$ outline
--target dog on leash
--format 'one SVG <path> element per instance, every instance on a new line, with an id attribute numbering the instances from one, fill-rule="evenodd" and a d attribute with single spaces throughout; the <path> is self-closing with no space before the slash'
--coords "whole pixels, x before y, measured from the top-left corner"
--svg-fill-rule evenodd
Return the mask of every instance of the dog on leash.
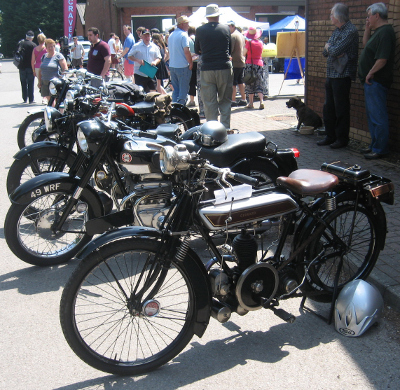
<path id="1" fill-rule="evenodd" d="M 297 97 L 292 97 L 286 103 L 287 108 L 294 108 L 296 111 L 297 120 L 298 118 L 297 130 L 299 130 L 301 125 L 308 126 L 313 126 L 314 130 L 323 125 L 322 120 L 320 116 L 314 111 L 303 103 L 301 99 Z"/>

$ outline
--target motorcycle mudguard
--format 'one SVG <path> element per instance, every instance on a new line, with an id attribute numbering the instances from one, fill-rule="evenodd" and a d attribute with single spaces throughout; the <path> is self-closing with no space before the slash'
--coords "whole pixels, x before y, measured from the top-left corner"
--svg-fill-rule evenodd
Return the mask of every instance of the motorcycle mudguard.
<path id="1" fill-rule="evenodd" d="M 277 152 L 273 160 L 276 164 L 277 165 L 282 176 L 287 176 L 293 171 L 298 169 L 298 166 L 296 158 L 294 156 L 294 152 L 290 149 L 277 149 Z"/>
<path id="2" fill-rule="evenodd" d="M 189 128 L 200 125 L 200 118 L 196 110 L 192 110 L 185 106 L 181 104 L 177 103 L 172 103 L 171 108 L 171 114 L 179 115 L 180 114 L 186 116 L 187 116 L 191 119 L 187 124 L 188 128 Z"/>
<path id="3" fill-rule="evenodd" d="M 27 146 L 17 152 L 13 157 L 15 160 L 19 160 L 23 158 L 24 156 L 28 155 L 33 151 L 38 149 L 42 149 L 57 148 L 60 150 L 60 155 L 64 155 L 68 153 L 68 149 L 64 147 L 59 145 L 58 143 L 51 141 L 42 141 L 40 142 L 34 143 Z M 75 152 L 70 152 L 73 153 Z"/>
<path id="4" fill-rule="evenodd" d="M 46 194 L 48 192 L 61 190 L 72 191 L 78 187 L 80 179 L 78 178 L 71 178 L 67 173 L 59 172 L 51 172 L 39 175 L 20 185 L 9 197 L 11 202 L 15 204 L 28 204 L 36 198 Z M 95 218 L 99 217 L 104 214 L 104 208 L 100 198 L 96 191 L 92 187 L 88 186 L 83 189 L 82 194 L 87 200 L 93 210 Z"/>
<path id="5" fill-rule="evenodd" d="M 194 325 L 194 332 L 198 337 L 202 337 L 207 327 L 209 321 L 211 308 L 211 289 L 209 279 L 205 267 L 196 253 L 190 248 L 184 260 L 180 265 L 186 270 L 193 285 L 194 289 L 194 293 L 196 316 L 196 321 Z M 136 238 L 153 240 L 161 237 L 161 232 L 155 228 L 133 226 L 118 229 L 110 232 L 105 233 L 88 243 L 75 257 L 82 260 L 101 247 L 116 240 L 129 239 L 133 240 Z"/>
<path id="6" fill-rule="evenodd" d="M 35 114 L 39 112 L 44 112 L 45 108 L 46 107 L 38 107 L 40 108 L 36 108 L 28 111 L 29 116 L 30 115 Z"/>

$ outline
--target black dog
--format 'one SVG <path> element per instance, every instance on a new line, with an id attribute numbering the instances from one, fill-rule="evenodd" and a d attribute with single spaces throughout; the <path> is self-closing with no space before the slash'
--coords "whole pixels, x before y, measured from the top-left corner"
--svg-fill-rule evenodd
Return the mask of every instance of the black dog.
<path id="1" fill-rule="evenodd" d="M 301 99 L 297 97 L 293 97 L 286 103 L 287 107 L 296 109 L 298 122 L 297 126 L 297 130 L 299 130 L 301 125 L 309 126 L 313 126 L 314 130 L 322 126 L 322 120 L 318 114 L 304 104 Z"/>

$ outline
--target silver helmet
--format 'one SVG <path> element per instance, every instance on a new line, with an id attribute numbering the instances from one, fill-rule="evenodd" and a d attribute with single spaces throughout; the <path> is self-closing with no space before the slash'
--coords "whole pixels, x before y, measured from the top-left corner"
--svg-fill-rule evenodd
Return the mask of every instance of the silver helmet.
<path id="1" fill-rule="evenodd" d="M 197 137 L 198 138 L 198 142 L 204 146 L 209 146 L 218 145 L 224 143 L 228 139 L 227 134 L 227 130 L 223 124 L 218 121 L 209 121 L 201 125 L 199 129 L 199 133 Z"/>
<path id="2" fill-rule="evenodd" d="M 335 327 L 338 332 L 347 337 L 356 337 L 361 335 L 378 320 L 382 313 L 384 304 L 382 296 L 376 287 L 363 280 L 353 280 L 345 285 L 339 294 L 335 304 Z"/>

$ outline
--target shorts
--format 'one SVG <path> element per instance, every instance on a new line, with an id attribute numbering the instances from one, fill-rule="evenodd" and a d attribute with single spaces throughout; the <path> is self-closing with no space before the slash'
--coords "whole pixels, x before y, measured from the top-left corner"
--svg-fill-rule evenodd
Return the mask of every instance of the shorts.
<path id="1" fill-rule="evenodd" d="M 42 97 L 46 97 L 50 96 L 49 86 L 50 80 L 43 80 L 42 78 L 41 83 L 40 92 Z"/>
<path id="2" fill-rule="evenodd" d="M 235 86 L 241 84 L 243 84 L 243 82 L 244 68 L 233 68 L 233 85 Z"/>
<path id="3" fill-rule="evenodd" d="M 133 75 L 134 73 L 134 64 L 130 64 L 128 60 L 126 58 L 124 61 L 124 75 L 127 77 L 129 77 Z"/>
<path id="4" fill-rule="evenodd" d="M 82 58 L 77 58 L 79 59 L 72 59 L 72 67 L 76 68 L 80 68 L 83 64 Z"/>
<path id="5" fill-rule="evenodd" d="M 114 65 L 119 63 L 119 61 L 116 57 L 116 54 L 111 54 L 111 63 L 114 64 Z"/>
<path id="6" fill-rule="evenodd" d="M 156 78 L 151 79 L 151 78 L 146 76 L 146 77 L 136 74 L 135 75 L 135 84 L 139 85 L 143 87 L 146 93 L 150 91 L 151 90 L 155 91 L 156 89 L 157 83 Z"/>

